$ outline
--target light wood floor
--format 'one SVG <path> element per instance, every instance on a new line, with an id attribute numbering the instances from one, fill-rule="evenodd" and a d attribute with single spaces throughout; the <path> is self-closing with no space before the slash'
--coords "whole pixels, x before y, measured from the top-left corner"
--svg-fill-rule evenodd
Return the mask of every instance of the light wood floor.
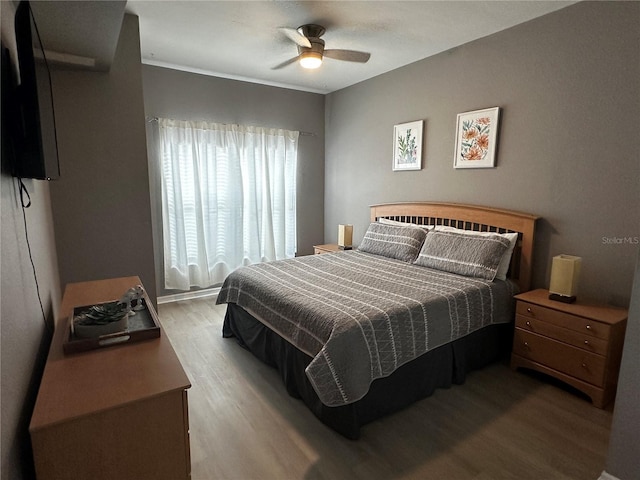
<path id="1" fill-rule="evenodd" d="M 222 339 L 221 328 L 225 306 L 215 306 L 214 297 L 159 305 L 161 322 L 193 384 L 188 393 L 189 403 L 192 473 L 193 480 L 226 479 L 333 479 L 399 479 L 486 480 L 517 479 L 554 480 L 558 479 L 595 480 L 603 470 L 612 416 L 611 409 L 599 410 L 578 394 L 553 384 L 548 379 L 510 370 L 507 364 L 496 364 L 469 375 L 465 384 L 442 390 L 402 411 L 365 426 L 359 441 L 347 440 L 321 424 L 301 401 L 288 396 L 276 371 L 260 362 L 231 339 Z"/>

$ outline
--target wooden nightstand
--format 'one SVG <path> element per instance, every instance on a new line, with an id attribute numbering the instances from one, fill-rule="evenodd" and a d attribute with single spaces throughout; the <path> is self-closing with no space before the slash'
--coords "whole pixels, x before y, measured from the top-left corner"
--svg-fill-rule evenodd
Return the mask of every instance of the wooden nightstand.
<path id="1" fill-rule="evenodd" d="M 341 251 L 337 244 L 325 244 L 321 245 L 314 245 L 314 254 L 320 254 Z"/>
<path id="2" fill-rule="evenodd" d="M 511 367 L 515 369 L 523 367 L 539 371 L 559 379 L 583 392 L 589 396 L 596 407 L 602 408 L 614 398 L 615 394 L 627 318 L 627 310 L 606 306 L 577 302 L 573 304 L 566 304 L 548 299 L 548 290 L 539 289 L 517 295 L 515 330 Z"/>

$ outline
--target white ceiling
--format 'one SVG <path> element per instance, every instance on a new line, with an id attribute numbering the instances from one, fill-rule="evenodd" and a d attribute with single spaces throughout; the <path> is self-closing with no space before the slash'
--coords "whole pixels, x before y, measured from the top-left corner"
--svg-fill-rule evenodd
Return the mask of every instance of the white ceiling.
<path id="1" fill-rule="evenodd" d="M 128 0 L 126 11 L 139 17 L 143 63 L 320 93 L 332 92 L 471 41 L 494 33 L 570 5 L 573 1 L 307 1 L 168 1 Z M 350 63 L 328 58 L 318 70 L 305 70 L 296 62 L 280 70 L 271 68 L 297 55 L 297 47 L 276 28 L 283 26 L 296 27 L 308 23 L 318 23 L 328 28 L 324 38 L 327 49 L 345 49 L 371 52 L 371 58 L 367 64 Z"/>
<path id="2" fill-rule="evenodd" d="M 242 0 L 220 1 L 167 1 L 161 0 L 31 1 L 43 42 L 53 59 L 72 68 L 108 69 L 112 60 L 125 11 L 139 16 L 142 63 L 320 93 L 329 93 L 562 8 L 576 2 L 572 1 L 482 1 L 478 0 L 458 1 L 254 1 Z M 296 62 L 278 71 L 272 68 L 297 55 L 296 45 L 277 29 L 283 26 L 295 28 L 306 23 L 318 23 L 328 28 L 325 36 L 326 48 L 365 51 L 372 54 L 367 64 L 345 62 L 327 58 L 318 70 L 305 70 Z"/>

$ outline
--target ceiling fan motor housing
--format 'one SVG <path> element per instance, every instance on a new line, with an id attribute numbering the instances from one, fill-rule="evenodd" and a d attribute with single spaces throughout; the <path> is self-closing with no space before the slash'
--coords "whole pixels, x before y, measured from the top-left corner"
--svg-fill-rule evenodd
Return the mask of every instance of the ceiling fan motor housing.
<path id="1" fill-rule="evenodd" d="M 315 24 L 306 24 L 308 25 L 303 25 L 297 28 L 297 31 L 302 35 L 310 39 L 317 39 L 323 35 L 326 31 L 325 27 Z"/>
<path id="2" fill-rule="evenodd" d="M 320 55 L 321 58 L 324 51 L 325 46 L 325 42 L 318 38 L 309 38 L 311 44 L 311 48 L 299 46 L 298 47 L 299 54 L 306 53 L 314 53 Z"/>

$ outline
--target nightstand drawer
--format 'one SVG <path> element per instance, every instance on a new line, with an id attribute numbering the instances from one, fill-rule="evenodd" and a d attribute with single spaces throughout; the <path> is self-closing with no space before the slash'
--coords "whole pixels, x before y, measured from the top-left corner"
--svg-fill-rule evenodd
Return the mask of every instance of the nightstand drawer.
<path id="1" fill-rule="evenodd" d="M 598 386 L 603 386 L 604 382 L 605 362 L 605 357 L 568 345 L 564 343 L 516 328 L 514 338 L 514 353 L 535 362 L 541 363 L 550 368 Z"/>
<path id="2" fill-rule="evenodd" d="M 337 244 L 324 244 L 322 245 L 315 245 L 313 246 L 314 250 L 314 254 L 320 254 L 336 252 L 341 250 Z"/>
<path id="3" fill-rule="evenodd" d="M 605 340 L 609 340 L 610 330 L 609 325 L 596 321 L 562 312 L 534 304 L 521 301 L 517 301 L 516 313 L 522 316 L 543 321 L 560 327 L 578 332 Z"/>
<path id="4" fill-rule="evenodd" d="M 608 347 L 608 341 L 593 337 L 585 333 L 567 329 L 538 319 L 517 314 L 516 317 L 516 326 L 524 330 L 554 339 L 597 354 L 606 355 Z"/>

